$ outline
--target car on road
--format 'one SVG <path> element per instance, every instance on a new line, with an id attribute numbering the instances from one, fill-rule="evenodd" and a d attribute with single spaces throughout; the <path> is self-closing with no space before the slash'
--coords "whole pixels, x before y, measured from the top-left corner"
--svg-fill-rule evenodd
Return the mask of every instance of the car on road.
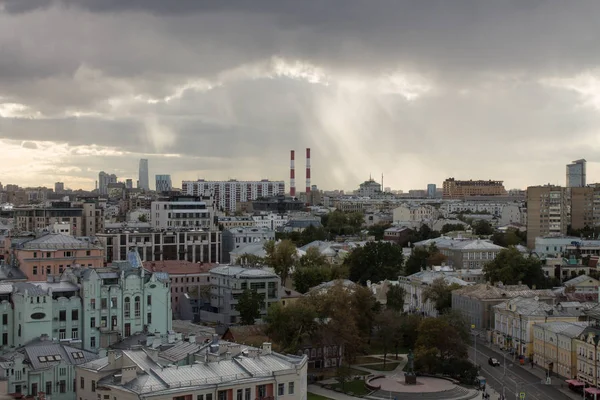
<path id="1" fill-rule="evenodd" d="M 500 366 L 500 362 L 495 358 L 489 358 L 488 363 L 490 364 L 488 365 L 495 366 Z"/>

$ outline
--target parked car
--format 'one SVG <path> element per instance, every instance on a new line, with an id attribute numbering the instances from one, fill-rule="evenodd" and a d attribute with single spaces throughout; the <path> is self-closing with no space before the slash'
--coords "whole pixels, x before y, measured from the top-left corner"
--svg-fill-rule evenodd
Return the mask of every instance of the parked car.
<path id="1" fill-rule="evenodd" d="M 495 366 L 500 366 L 500 362 L 495 358 L 489 358 L 488 363 L 490 364 L 488 365 Z"/>

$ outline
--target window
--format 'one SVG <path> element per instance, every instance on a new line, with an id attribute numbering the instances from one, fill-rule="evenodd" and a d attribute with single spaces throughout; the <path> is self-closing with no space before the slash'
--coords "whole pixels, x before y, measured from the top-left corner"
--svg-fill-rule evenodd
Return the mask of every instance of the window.
<path id="1" fill-rule="evenodd" d="M 91 251 L 89 250 L 86 251 L 86 256 L 90 256 L 91 255 Z"/>
<path id="2" fill-rule="evenodd" d="M 66 329 L 62 328 L 59 331 L 59 339 L 66 339 Z"/>
<path id="3" fill-rule="evenodd" d="M 242 389 L 238 389 L 236 395 L 236 400 L 243 400 L 243 391 Z"/>
<path id="4" fill-rule="evenodd" d="M 82 389 L 86 388 L 85 387 L 84 377 L 81 377 L 80 380 L 80 388 Z"/>
<path id="5" fill-rule="evenodd" d="M 64 257 L 70 257 L 72 256 L 72 252 L 70 251 L 65 251 L 64 253 Z"/>
<path id="6" fill-rule="evenodd" d="M 64 269 L 63 265 L 59 265 L 59 273 L 61 273 L 65 270 Z"/>
<path id="7" fill-rule="evenodd" d="M 244 400 L 251 400 L 251 390 L 250 388 L 246 388 L 245 391 L 245 396 Z"/>
<path id="8" fill-rule="evenodd" d="M 94 392 L 96 391 L 96 382 L 97 381 L 93 380 L 91 382 L 91 391 Z"/>
<path id="9" fill-rule="evenodd" d="M 151 299 L 151 295 L 148 295 L 147 298 L 147 305 L 150 306 L 152 304 Z"/>
<path id="10" fill-rule="evenodd" d="M 47 381 L 46 384 L 46 390 L 45 394 L 47 395 L 51 395 L 52 393 L 52 383 L 51 381 Z"/>
<path id="11" fill-rule="evenodd" d="M 152 322 L 152 315 L 151 313 L 147 313 L 147 324 L 151 324 Z"/>
<path id="12" fill-rule="evenodd" d="M 8 333 L 3 333 L 2 336 L 2 345 L 8 345 Z"/>
<path id="13" fill-rule="evenodd" d="M 59 321 L 66 321 L 66 310 L 60 310 L 59 313 Z"/>
<path id="14" fill-rule="evenodd" d="M 124 303 L 124 316 L 125 318 L 129 318 L 130 316 L 130 298 L 128 297 L 126 297 Z"/>
<path id="15" fill-rule="evenodd" d="M 33 252 L 33 257 L 36 258 L 37 258 L 37 252 Z"/>
<path id="16" fill-rule="evenodd" d="M 66 374 L 66 368 L 60 368 L 59 371 L 60 376 L 65 376 Z"/>
<path id="17" fill-rule="evenodd" d="M 76 309 L 72 310 L 72 315 L 71 319 L 74 321 L 78 321 L 78 311 L 79 310 Z"/>
<path id="18" fill-rule="evenodd" d="M 71 334 L 72 339 L 78 339 L 78 328 L 73 328 L 72 331 L 72 336 Z"/>
<path id="19" fill-rule="evenodd" d="M 208 393 L 207 395 L 206 393 L 206 400 L 213 400 L 213 398 L 212 393 Z"/>
<path id="20" fill-rule="evenodd" d="M 266 397 L 266 393 L 267 393 L 266 389 L 266 385 L 259 385 L 258 388 L 258 397 Z"/>
<path id="21" fill-rule="evenodd" d="M 32 271 L 33 275 L 37 275 L 38 273 L 38 268 L 37 266 L 33 266 L 32 269 Z"/>
<path id="22" fill-rule="evenodd" d="M 227 400 L 227 390 L 220 390 L 222 391 L 218 391 L 218 400 Z"/>
<path id="23" fill-rule="evenodd" d="M 92 317 L 90 320 L 90 327 L 93 328 L 96 326 L 96 321 L 95 317 Z"/>
<path id="24" fill-rule="evenodd" d="M 91 348 L 95 348 L 96 346 L 96 339 L 93 335 L 90 339 L 90 346 Z"/>
<path id="25" fill-rule="evenodd" d="M 117 297 L 112 297 L 111 300 L 111 308 L 115 309 L 116 307 L 117 309 Z"/>
<path id="26" fill-rule="evenodd" d="M 107 325 L 107 318 L 108 317 L 104 316 L 102 317 L 101 318 L 101 327 L 106 327 Z"/>
<path id="27" fill-rule="evenodd" d="M 134 306 L 135 312 L 135 317 L 138 318 L 141 316 L 140 299 L 140 297 L 136 295 L 135 300 Z"/>
<path id="28" fill-rule="evenodd" d="M 288 393 L 289 395 L 293 395 L 294 393 L 294 388 L 295 390 L 294 383 L 295 382 L 289 382 L 288 387 Z"/>
<path id="29" fill-rule="evenodd" d="M 90 306 L 91 310 L 95 310 L 96 308 L 96 301 L 95 299 L 91 299 L 90 302 Z"/>
<path id="30" fill-rule="evenodd" d="M 197 395 L 197 400 L 204 400 L 204 395 L 200 394 L 201 395 Z"/>
<path id="31" fill-rule="evenodd" d="M 39 392 L 38 389 L 38 385 L 37 383 L 33 383 L 31 387 L 31 395 L 34 396 L 38 396 Z"/>
<path id="32" fill-rule="evenodd" d="M 66 393 L 66 381 L 64 380 L 60 380 L 59 383 L 59 392 L 62 393 Z"/>
<path id="33" fill-rule="evenodd" d="M 281 383 L 279 383 L 278 386 L 278 394 L 279 396 L 283 396 L 285 393 L 285 384 Z"/>
<path id="34" fill-rule="evenodd" d="M 3 326 L 4 325 L 8 325 L 8 314 L 3 314 L 2 319 Z"/>
<path id="35" fill-rule="evenodd" d="M 101 309 L 105 309 L 109 308 L 107 306 L 107 300 L 106 298 L 102 298 L 101 301 Z"/>
<path id="36" fill-rule="evenodd" d="M 46 274 L 49 275 L 52 273 L 51 270 L 51 266 L 47 266 L 46 269 Z"/>

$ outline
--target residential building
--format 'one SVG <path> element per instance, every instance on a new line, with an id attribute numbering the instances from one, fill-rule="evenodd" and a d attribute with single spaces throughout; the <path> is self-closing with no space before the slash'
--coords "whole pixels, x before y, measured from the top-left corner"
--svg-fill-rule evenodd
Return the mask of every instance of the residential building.
<path id="1" fill-rule="evenodd" d="M 452 309 L 460 311 L 477 330 L 486 330 L 490 333 L 488 339 L 491 340 L 491 332 L 495 326 L 495 315 L 493 307 L 510 299 L 518 297 L 529 298 L 537 298 L 541 301 L 553 304 L 556 296 L 551 290 L 533 290 L 525 285 L 505 285 L 477 284 L 463 287 L 452 292 Z"/>
<path id="2" fill-rule="evenodd" d="M 534 356 L 533 339 L 533 324 L 549 322 L 573 322 L 583 321 L 585 306 L 579 302 L 553 305 L 535 298 L 516 296 L 492 307 L 495 321 L 492 338 L 493 342 L 504 348 L 514 349 L 516 354 L 530 358 Z M 554 348 L 554 353 L 547 353 L 547 355 L 556 358 L 558 349 Z"/>
<path id="3" fill-rule="evenodd" d="M 535 245 L 535 238 L 543 236 L 558 236 L 565 235 L 569 221 L 568 220 L 567 190 L 563 187 L 548 185 L 544 186 L 533 186 L 527 188 L 527 246 L 532 249 Z"/>
<path id="4" fill-rule="evenodd" d="M 424 204 L 415 205 L 407 204 L 403 204 L 393 210 L 393 223 L 405 225 L 413 227 L 420 227 L 424 222 L 436 219 L 438 218 L 440 214 L 436 208 L 430 205 Z"/>
<path id="5" fill-rule="evenodd" d="M 584 274 L 585 275 L 580 275 L 567 281 L 563 284 L 566 290 L 570 292 L 581 293 L 598 293 L 598 289 L 600 285 L 600 281 Z"/>
<path id="6" fill-rule="evenodd" d="M 42 335 L 41 337 L 19 348 L 5 352 L 0 357 L 0 375 L 7 381 L 6 391 L 0 395 L 24 396 L 26 398 L 50 398 L 58 400 L 75 400 L 76 384 L 75 366 L 98 359 L 98 354 L 66 343 L 53 340 L 47 335 Z"/>
<path id="7" fill-rule="evenodd" d="M 456 199 L 463 200 L 467 197 L 476 196 L 506 196 L 506 191 L 503 185 L 503 181 L 485 180 L 470 180 L 466 181 L 456 180 L 453 178 L 448 178 L 443 183 L 443 199 Z"/>
<path id="8" fill-rule="evenodd" d="M 392 224 L 393 220 L 393 216 L 391 213 L 377 212 L 366 212 L 364 215 L 364 225 L 368 228 L 377 225 L 383 225 Z"/>
<path id="9" fill-rule="evenodd" d="M 233 265 L 250 266 L 246 264 L 248 261 L 244 256 L 251 255 L 261 258 L 266 257 L 266 252 L 264 248 L 265 242 L 256 242 L 243 245 L 238 248 L 233 250 L 229 253 L 230 257 L 229 265 Z"/>
<path id="10" fill-rule="evenodd" d="M 573 340 L 573 344 L 575 348 L 577 360 L 577 381 L 581 382 L 591 387 L 585 391 L 596 390 L 600 382 L 600 306 L 596 306 L 586 311 L 585 313 L 589 320 L 589 325 L 578 337 Z M 594 395 L 591 391 L 589 394 Z"/>
<path id="11" fill-rule="evenodd" d="M 241 227 L 225 230 L 222 233 L 222 254 L 221 259 L 223 263 L 230 263 L 230 252 L 248 243 L 263 243 L 271 240 L 275 241 L 275 232 L 272 230 L 267 228 L 249 227 Z"/>
<path id="12" fill-rule="evenodd" d="M 534 253 L 541 259 L 556 257 L 562 258 L 576 252 L 583 256 L 588 255 L 600 255 L 600 240 L 594 239 L 583 239 L 573 236 L 543 236 L 541 237 L 536 237 L 535 240 Z"/>
<path id="13" fill-rule="evenodd" d="M 271 304 L 279 302 L 281 298 L 281 283 L 278 275 L 265 269 L 251 268 L 245 268 L 238 266 L 227 266 L 214 267 L 210 272 L 211 292 L 210 290 L 212 312 L 205 311 L 201 313 L 202 321 L 217 321 L 228 325 L 231 324 L 239 323 L 239 313 L 236 309 L 237 302 L 239 298 L 246 289 L 254 290 L 263 296 L 263 301 L 260 308 L 261 317 L 265 315 Z"/>
<path id="14" fill-rule="evenodd" d="M 50 277 L 60 275 L 68 268 L 78 266 L 97 268 L 104 266 L 104 254 L 101 246 L 68 235 L 49 233 L 41 236 L 12 241 L 10 237 L 5 240 L 6 250 L 10 252 L 10 260 L 15 263 L 27 276 L 28 280 L 35 281 L 45 281 Z"/>
<path id="15" fill-rule="evenodd" d="M 172 313 L 175 318 L 181 318 L 181 298 L 186 294 L 209 301 L 209 290 L 210 288 L 209 271 L 218 264 L 204 263 L 195 263 L 187 261 L 175 260 L 170 260 L 166 261 L 148 261 L 143 263 L 145 269 L 152 272 L 162 272 L 169 273 Z"/>
<path id="16" fill-rule="evenodd" d="M 210 346 L 210 350 L 206 352 L 196 353 L 196 363 L 184 367 L 161 365 L 156 351 L 151 349 L 126 350 L 119 356 L 110 351 L 107 357 L 77 366 L 78 387 L 77 398 L 84 400 L 97 400 L 97 396 L 120 399 L 133 399 L 150 397 L 157 400 L 230 400 L 234 399 L 245 400 L 264 399 L 305 400 L 307 396 L 307 357 L 286 355 L 273 352 L 270 343 L 264 343 L 260 349 L 233 343 L 226 344 L 219 342 Z"/>
<path id="17" fill-rule="evenodd" d="M 59 223 L 63 222 L 71 224 L 71 233 L 75 236 L 83 236 L 83 215 L 84 209 L 80 207 L 72 207 L 69 202 L 54 202 L 51 207 L 38 208 L 36 207 L 13 207 L 15 230 L 18 232 L 32 232 L 44 230 L 55 223 Z"/>
<path id="18" fill-rule="evenodd" d="M 404 226 L 393 226 L 384 230 L 383 240 L 401 245 L 406 244 L 410 235 L 412 231 L 408 228 Z"/>
<path id="19" fill-rule="evenodd" d="M 278 195 L 268 198 L 263 198 L 245 202 L 239 202 L 237 211 L 242 211 L 244 205 L 251 205 L 244 211 L 251 212 L 271 212 L 281 214 L 294 211 L 301 211 L 306 208 L 306 204 L 300 200 L 290 197 L 286 197 L 283 195 Z"/>
<path id="20" fill-rule="evenodd" d="M 63 182 L 55 182 L 54 188 L 54 192 L 58 194 L 62 193 L 65 191 L 64 184 Z"/>
<path id="21" fill-rule="evenodd" d="M 171 197 L 167 200 L 160 200 L 152 202 L 151 209 L 153 226 L 157 229 L 172 229 L 189 228 L 211 230 L 215 229 L 214 225 L 213 210 L 209 199 L 202 199 L 201 197 L 185 196 L 179 196 L 175 197 Z"/>
<path id="22" fill-rule="evenodd" d="M 152 221 L 152 211 L 149 209 L 136 209 L 127 213 L 126 221 L 131 222 L 138 222 L 151 223 Z"/>
<path id="23" fill-rule="evenodd" d="M 100 195 L 107 195 L 108 193 L 108 185 L 111 183 L 117 183 L 117 176 L 114 174 L 109 174 L 103 171 L 102 170 L 99 174 L 98 181 L 98 191 Z"/>
<path id="24" fill-rule="evenodd" d="M 278 232 L 284 232 L 288 233 L 295 232 L 302 232 L 310 226 L 317 228 L 321 228 L 321 217 L 303 216 L 299 216 L 297 217 L 291 217 L 285 224 L 278 228 Z"/>
<path id="25" fill-rule="evenodd" d="M 82 212 L 81 229 L 81 236 L 92 237 L 104 230 L 104 210 L 97 201 L 92 200 L 88 200 L 81 203 L 74 204 L 75 207 L 80 207 L 84 210 Z"/>
<path id="26" fill-rule="evenodd" d="M 219 229 L 224 230 L 241 227 L 251 227 L 256 226 L 255 222 L 252 217 L 246 216 L 223 217 L 219 216 L 221 217 L 217 217 L 217 222 Z"/>
<path id="27" fill-rule="evenodd" d="M 149 175 L 148 160 L 146 159 L 140 159 L 139 164 L 139 169 L 138 188 L 143 190 L 145 191 L 149 191 Z"/>
<path id="28" fill-rule="evenodd" d="M 580 159 L 566 165 L 566 186 L 570 188 L 577 188 L 586 186 L 586 159 Z"/>
<path id="29" fill-rule="evenodd" d="M 288 214 L 279 214 L 271 212 L 262 212 L 257 215 L 256 214 L 251 217 L 254 222 L 255 226 L 272 230 L 276 230 L 284 225 L 288 222 L 289 218 Z"/>
<path id="30" fill-rule="evenodd" d="M 143 261 L 180 260 L 186 260 L 192 262 L 215 263 L 220 262 L 221 252 L 221 231 L 206 231 L 202 229 L 190 228 L 186 229 L 182 228 L 176 231 L 154 229 L 148 226 L 131 228 L 125 227 L 107 229 L 105 233 L 96 236 L 103 246 L 107 262 L 126 260 L 128 251 L 132 248 L 136 249 Z"/>
<path id="31" fill-rule="evenodd" d="M 271 181 L 267 180 L 255 181 L 239 181 L 235 180 L 223 181 L 206 181 L 202 179 L 196 181 L 182 181 L 182 194 L 197 196 L 210 196 L 214 199 L 215 205 L 220 211 L 225 211 L 236 212 L 238 203 L 241 203 L 285 194 L 285 183 L 282 181 Z"/>
<path id="32" fill-rule="evenodd" d="M 498 253 L 505 248 L 494 244 L 492 242 L 480 239 L 464 239 L 460 237 L 456 238 L 442 237 L 430 239 L 414 243 L 415 247 L 428 247 L 434 244 L 441 253 L 447 257 L 447 264 L 457 269 L 481 269 L 487 263 L 495 259 Z"/>
<path id="33" fill-rule="evenodd" d="M 163 192 L 171 192 L 172 188 L 171 176 L 169 175 L 156 175 L 155 178 L 156 188 L 156 192 L 160 193 Z"/>
<path id="34" fill-rule="evenodd" d="M 126 179 L 125 183 L 126 189 L 133 189 L 133 180 L 129 178 L 127 179 Z"/>
<path id="35" fill-rule="evenodd" d="M 437 197 L 437 191 L 436 184 L 428 184 L 427 187 L 427 196 L 429 199 L 433 199 Z"/>
<path id="36" fill-rule="evenodd" d="M 572 322 L 554 321 L 556 322 L 538 323 L 533 324 L 533 360 L 537 365 L 546 369 L 548 375 L 557 374 L 563 378 L 570 379 L 577 377 L 577 353 L 574 344 L 574 339 L 580 336 L 589 324 L 586 322 Z"/>

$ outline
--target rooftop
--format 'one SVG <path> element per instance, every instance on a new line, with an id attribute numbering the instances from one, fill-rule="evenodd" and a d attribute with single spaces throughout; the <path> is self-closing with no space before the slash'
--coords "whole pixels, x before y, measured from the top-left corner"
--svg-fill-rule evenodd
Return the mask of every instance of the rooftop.
<path id="1" fill-rule="evenodd" d="M 499 304 L 493 307 L 497 310 L 507 309 L 520 315 L 533 316 L 541 316 L 548 317 L 553 316 L 574 317 L 583 315 L 585 309 L 583 305 L 579 307 L 564 307 L 559 304 L 556 306 L 540 301 L 536 298 L 518 296 L 510 300 Z"/>
<path id="2" fill-rule="evenodd" d="M 567 322 L 557 321 L 555 322 L 550 322 L 546 323 L 534 324 L 534 329 L 538 328 L 546 330 L 572 338 L 577 337 L 584 331 L 589 324 L 588 322 Z"/>
<path id="3" fill-rule="evenodd" d="M 433 239 L 429 239 L 415 243 L 414 245 L 422 247 L 434 244 L 440 249 L 447 249 L 478 250 L 488 250 L 500 251 L 504 248 L 486 240 L 476 239 L 468 239 L 443 237 Z"/>
<path id="4" fill-rule="evenodd" d="M 598 280 L 588 276 L 584 274 L 576 277 L 565 282 L 564 281 L 564 286 L 576 286 L 585 283 L 589 283 L 597 286 L 599 282 Z"/>
<path id="5" fill-rule="evenodd" d="M 101 248 L 90 243 L 90 242 L 79 239 L 72 236 L 56 233 L 49 233 L 34 239 L 23 242 L 18 247 L 25 249 L 37 250 L 58 249 L 99 249 Z"/>
<path id="6" fill-rule="evenodd" d="M 537 290 L 532 290 L 526 285 L 505 285 L 499 284 L 495 285 L 485 284 L 478 284 L 474 285 L 470 285 L 453 291 L 453 295 L 457 295 L 480 299 L 483 300 L 499 300 L 513 298 L 519 296 L 524 297 L 554 298 L 555 296 L 552 290 L 547 289 Z"/>
<path id="7" fill-rule="evenodd" d="M 207 263 L 195 263 L 184 260 L 168 260 L 166 261 L 149 261 L 143 262 L 143 265 L 146 270 L 154 272 L 167 272 L 172 275 L 189 274 L 198 274 L 207 273 L 219 264 Z"/>
<path id="8" fill-rule="evenodd" d="M 239 278 L 278 278 L 278 275 L 265 269 L 253 268 L 246 268 L 239 266 L 234 266 L 226 265 L 213 268 L 210 272 L 212 274 L 220 275 Z"/>

